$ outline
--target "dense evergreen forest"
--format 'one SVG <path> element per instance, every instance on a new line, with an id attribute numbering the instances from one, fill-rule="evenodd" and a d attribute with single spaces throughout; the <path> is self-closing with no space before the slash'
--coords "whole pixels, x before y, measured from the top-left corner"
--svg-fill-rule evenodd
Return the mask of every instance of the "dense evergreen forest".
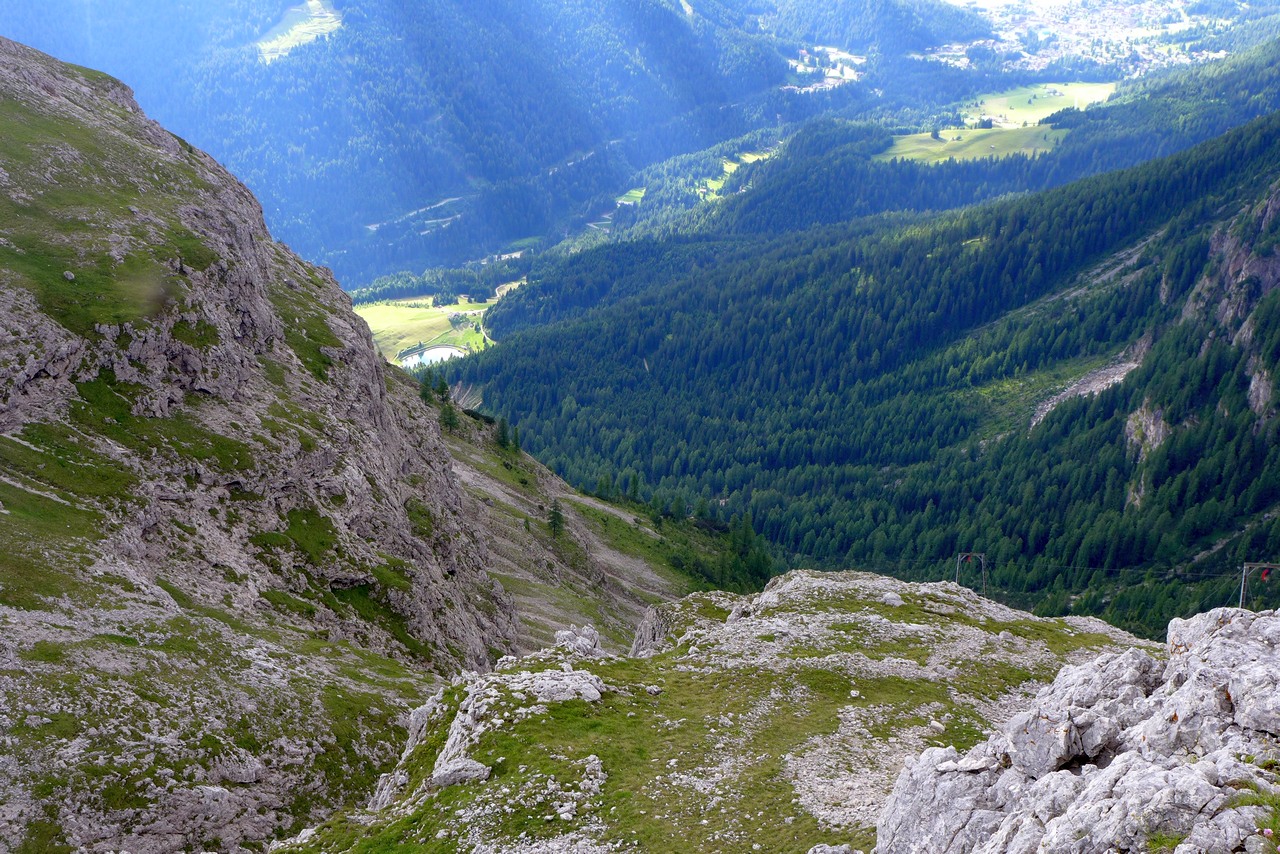
<path id="1" fill-rule="evenodd" d="M 1190 608 L 1228 602 L 1238 561 L 1280 553 L 1280 522 L 1269 512 L 1280 496 L 1280 445 L 1271 397 L 1280 363 L 1280 301 L 1257 276 L 1238 281 L 1239 258 L 1270 258 L 1276 250 L 1280 203 L 1266 191 L 1280 175 L 1280 115 L 1273 114 L 1184 153 L 1038 194 L 927 219 L 873 218 L 766 239 L 725 235 L 639 241 L 578 254 L 491 312 L 489 327 L 505 334 L 503 344 L 454 367 L 453 380 L 484 387 L 486 404 L 518 424 L 527 447 L 573 481 L 589 487 L 605 478 L 662 506 L 710 501 L 721 513 L 749 515 L 758 530 L 804 564 L 869 567 L 917 578 L 948 574 L 956 551 L 986 552 L 993 585 L 1012 600 L 1052 612 L 1096 613 L 1148 632 Z M 1031 405 L 1089 369 L 1142 356 L 1140 368 L 1100 394 L 1066 400 L 1030 427 Z M 1238 306 L 1228 320 L 1213 310 L 1218 301 Z"/>

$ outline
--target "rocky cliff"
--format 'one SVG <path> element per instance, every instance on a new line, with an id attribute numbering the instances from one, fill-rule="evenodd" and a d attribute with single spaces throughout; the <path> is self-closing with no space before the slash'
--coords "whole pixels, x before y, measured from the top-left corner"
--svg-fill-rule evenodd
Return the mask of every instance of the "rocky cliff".
<path id="1" fill-rule="evenodd" d="M 386 368 L 333 278 L 272 241 L 253 196 L 214 161 L 146 119 L 120 82 L 0 41 L 0 850 L 232 849 L 316 820 L 336 804 L 369 790 L 380 763 L 393 758 L 405 731 L 397 715 L 440 674 L 483 667 L 516 644 L 517 626 L 511 599 L 486 573 L 487 551 L 465 508 L 431 410 L 419 401 L 416 384 Z"/>
<path id="2" fill-rule="evenodd" d="M 928 749 L 901 774 L 878 823 L 878 852 L 1002 852 L 1251 852 L 1275 851 L 1280 827 L 1280 664 L 1280 614 L 1220 609 L 1170 624 L 1164 662 L 1138 649 L 1104 655 L 1085 665 L 1069 667 L 989 739 L 963 754 L 952 747 Z"/>

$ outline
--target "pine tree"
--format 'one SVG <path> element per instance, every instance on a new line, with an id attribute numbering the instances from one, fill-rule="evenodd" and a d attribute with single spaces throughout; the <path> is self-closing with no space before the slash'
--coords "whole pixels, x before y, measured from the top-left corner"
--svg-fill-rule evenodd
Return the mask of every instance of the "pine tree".
<path id="1" fill-rule="evenodd" d="M 455 407 L 449 402 L 446 399 L 443 403 L 440 414 L 440 424 L 442 428 L 449 432 L 455 432 L 459 426 L 459 419 Z"/>
<path id="2" fill-rule="evenodd" d="M 558 500 L 553 500 L 548 516 L 548 526 L 553 538 L 558 538 L 564 528 L 565 521 Z"/>

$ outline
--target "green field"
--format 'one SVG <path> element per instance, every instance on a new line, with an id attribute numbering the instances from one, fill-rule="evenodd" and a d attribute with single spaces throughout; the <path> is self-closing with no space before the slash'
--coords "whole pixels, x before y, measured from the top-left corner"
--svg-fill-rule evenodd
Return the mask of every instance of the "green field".
<path id="1" fill-rule="evenodd" d="M 490 303 L 465 303 L 436 307 L 428 297 L 407 299 L 357 305 L 354 310 L 369 324 L 378 348 L 389 361 L 396 362 L 396 354 L 420 343 L 430 345 L 450 345 L 471 351 L 482 349 L 486 344 L 483 334 L 475 331 L 472 322 L 480 323 L 480 314 Z M 467 314 L 468 322 L 456 326 L 450 323 L 450 316 L 459 313 Z"/>
<path id="2" fill-rule="evenodd" d="M 1033 125 L 1025 128 L 995 128 L 987 130 L 952 129 L 942 131 L 938 140 L 926 133 L 895 137 L 893 145 L 874 159 L 885 161 L 898 158 L 938 164 L 949 159 L 964 160 L 1006 156 L 1019 153 L 1031 155 L 1049 151 L 1066 135 L 1067 131 Z"/>
<path id="3" fill-rule="evenodd" d="M 618 204 L 637 204 L 642 201 L 646 193 L 647 187 L 639 187 L 630 190 L 616 199 Z"/>
<path id="4" fill-rule="evenodd" d="M 1092 104 L 1104 101 L 1115 91 L 1116 83 L 1049 83 L 1026 86 L 999 93 L 982 96 L 965 105 L 963 115 L 966 124 L 972 124 L 984 117 L 992 118 L 996 127 L 1021 128 L 1024 124 L 1033 125 L 1056 112 L 1071 107 L 1083 109 Z"/>

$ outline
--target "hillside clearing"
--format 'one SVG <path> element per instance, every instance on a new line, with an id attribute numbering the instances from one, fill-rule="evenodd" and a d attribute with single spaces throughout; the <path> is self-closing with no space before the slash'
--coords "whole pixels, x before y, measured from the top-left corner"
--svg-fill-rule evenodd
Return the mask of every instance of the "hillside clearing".
<path id="1" fill-rule="evenodd" d="M 329 0 L 307 0 L 288 9 L 278 24 L 256 43 L 262 62 L 268 64 L 285 56 L 294 49 L 337 31 L 342 25 L 342 17 Z"/>
<path id="2" fill-rule="evenodd" d="M 1049 151 L 1065 137 L 1067 131 L 1036 125 L 1023 128 L 953 129 L 942 131 L 937 140 L 927 133 L 895 137 L 892 147 L 875 156 L 876 160 L 886 161 L 900 158 L 928 163 L 939 163 L 949 160 L 971 160 L 990 157 L 1002 157 L 1019 154 L 1032 156 Z"/>
<path id="3" fill-rule="evenodd" d="M 742 166 L 771 158 L 776 154 L 776 149 L 756 152 L 745 152 L 734 157 L 722 157 L 723 172 L 719 177 L 706 180 L 699 189 L 699 194 L 705 198 L 712 199 L 719 198 L 724 185 L 728 178 Z"/>
<path id="4" fill-rule="evenodd" d="M 1038 125 L 1040 121 L 1061 110 L 1069 108 L 1082 109 L 1105 100 L 1115 91 L 1116 83 L 1046 83 L 1025 86 L 981 96 L 961 106 L 965 127 L 942 129 L 936 138 L 931 132 L 895 137 L 892 147 L 875 158 L 884 161 L 900 158 L 938 164 L 950 159 L 966 160 L 1022 154 L 1032 156 L 1049 151 L 1061 141 L 1067 131 Z M 975 127 L 981 121 L 991 121 L 991 128 Z"/>

